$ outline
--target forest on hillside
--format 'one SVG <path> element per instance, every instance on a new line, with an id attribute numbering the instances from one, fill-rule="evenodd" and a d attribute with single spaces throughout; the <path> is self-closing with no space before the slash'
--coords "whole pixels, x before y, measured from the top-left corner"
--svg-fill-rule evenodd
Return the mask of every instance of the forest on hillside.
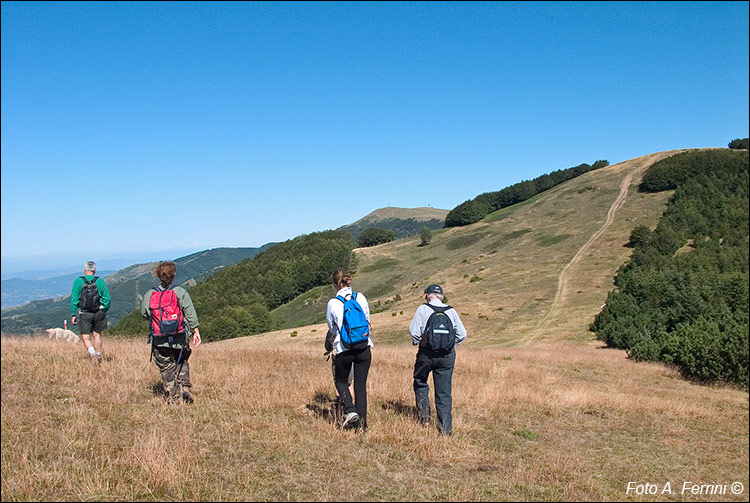
<path id="1" fill-rule="evenodd" d="M 728 382 L 748 387 L 748 315 L 749 215 L 748 150 L 714 150 L 681 153 L 656 163 L 644 174 L 640 190 L 647 192 L 675 190 L 659 223 L 653 231 L 643 225 L 634 228 L 629 242 L 635 248 L 631 260 L 619 269 L 615 283 L 619 290 L 610 293 L 605 306 L 590 327 L 608 346 L 625 349 L 636 360 L 661 361 L 676 365 L 687 378 L 703 382 Z"/>
<path id="2" fill-rule="evenodd" d="M 355 245 L 353 236 L 348 231 L 336 230 L 302 235 L 271 247 L 254 257 L 225 268 L 204 281 L 188 289 L 199 316 L 202 338 L 206 342 L 251 335 L 276 329 L 270 311 L 312 288 L 330 283 L 332 272 L 339 268 L 353 270 L 355 266 L 353 250 Z M 137 309 L 121 320 L 110 332 L 122 335 L 148 334 L 148 324 Z"/>
<path id="3" fill-rule="evenodd" d="M 561 170 L 557 170 L 530 180 L 523 181 L 509 186 L 499 191 L 483 193 L 476 197 L 460 204 L 449 212 L 445 220 L 445 227 L 463 226 L 477 222 L 489 214 L 508 206 L 522 202 L 559 184 L 593 170 L 608 166 L 608 160 L 598 160 L 592 165 L 584 163 L 577 166 Z"/>

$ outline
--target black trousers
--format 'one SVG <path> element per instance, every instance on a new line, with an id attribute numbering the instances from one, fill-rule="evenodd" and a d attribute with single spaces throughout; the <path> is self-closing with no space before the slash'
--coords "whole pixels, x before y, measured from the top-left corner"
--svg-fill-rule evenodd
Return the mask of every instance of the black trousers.
<path id="1" fill-rule="evenodd" d="M 340 397 L 344 413 L 357 412 L 363 425 L 366 425 L 367 407 L 367 393 L 366 389 L 367 379 L 371 362 L 371 351 L 369 345 L 361 350 L 347 350 L 335 356 L 334 363 L 336 367 L 335 374 L 335 382 L 336 388 Z M 353 400 L 348 387 L 348 376 L 353 363 L 354 369 L 354 390 L 355 396 Z"/>

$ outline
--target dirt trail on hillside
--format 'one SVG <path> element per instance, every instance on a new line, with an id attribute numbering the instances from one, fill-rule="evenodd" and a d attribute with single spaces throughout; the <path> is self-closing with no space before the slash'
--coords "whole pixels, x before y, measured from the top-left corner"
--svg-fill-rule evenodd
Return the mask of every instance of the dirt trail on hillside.
<path id="1" fill-rule="evenodd" d="M 572 269 L 582 258 L 593 244 L 608 228 L 614 221 L 616 213 L 624 204 L 628 195 L 630 185 L 635 175 L 640 174 L 656 162 L 677 152 L 671 151 L 641 157 L 622 163 L 619 169 L 624 171 L 629 170 L 621 182 L 619 195 L 608 210 L 607 217 L 604 223 L 578 251 L 574 256 L 563 268 L 559 277 L 557 290 L 551 308 L 541 321 L 525 336 L 519 341 L 519 345 L 525 345 L 536 339 L 555 317 L 568 298 L 568 291 L 567 287 Z"/>

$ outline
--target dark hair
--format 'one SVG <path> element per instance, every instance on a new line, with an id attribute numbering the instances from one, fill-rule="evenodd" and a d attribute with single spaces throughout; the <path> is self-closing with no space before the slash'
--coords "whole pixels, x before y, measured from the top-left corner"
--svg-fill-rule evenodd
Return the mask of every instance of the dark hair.
<path id="1" fill-rule="evenodd" d="M 333 273 L 332 279 L 335 286 L 340 289 L 342 288 L 351 286 L 352 282 L 352 278 L 349 272 L 343 269 L 339 269 Z"/>
<path id="2" fill-rule="evenodd" d="M 160 280 L 163 287 L 168 287 L 173 281 L 176 275 L 176 264 L 171 261 L 164 261 L 159 264 L 154 268 L 153 272 L 153 276 L 158 277 Z"/>

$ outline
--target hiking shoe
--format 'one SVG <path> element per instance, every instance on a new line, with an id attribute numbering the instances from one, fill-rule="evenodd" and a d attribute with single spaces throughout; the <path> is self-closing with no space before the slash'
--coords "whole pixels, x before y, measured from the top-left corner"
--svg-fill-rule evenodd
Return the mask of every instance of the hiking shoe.
<path id="1" fill-rule="evenodd" d="M 190 389 L 183 388 L 182 393 L 182 400 L 186 403 L 190 403 L 190 404 L 194 403 L 195 400 L 193 395 L 192 394 L 189 390 Z"/>
<path id="2" fill-rule="evenodd" d="M 351 412 L 344 415 L 344 420 L 342 424 L 342 428 L 347 429 L 356 428 L 359 424 L 359 415 L 355 412 Z"/>
<path id="3" fill-rule="evenodd" d="M 165 399 L 167 403 L 172 404 L 179 403 L 182 399 L 182 387 L 173 383 L 170 383 L 165 386 Z"/>

